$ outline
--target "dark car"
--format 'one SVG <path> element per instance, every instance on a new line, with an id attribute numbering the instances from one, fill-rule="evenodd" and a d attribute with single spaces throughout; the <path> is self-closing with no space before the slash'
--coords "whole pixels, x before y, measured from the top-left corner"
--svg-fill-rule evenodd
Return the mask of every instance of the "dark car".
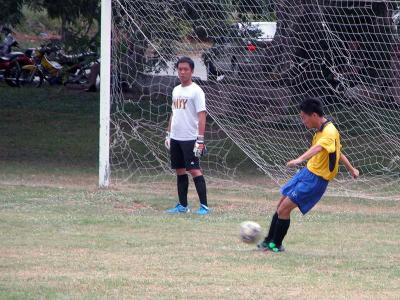
<path id="1" fill-rule="evenodd" d="M 223 37 L 216 39 L 214 45 L 203 54 L 203 61 L 207 68 L 207 74 L 208 80 L 217 80 L 220 75 L 226 76 L 245 75 L 246 73 L 255 72 L 263 66 L 261 61 L 263 50 L 268 47 L 272 40 L 276 30 L 276 22 L 253 22 L 251 23 L 236 23 L 231 28 L 232 34 L 228 37 Z"/>

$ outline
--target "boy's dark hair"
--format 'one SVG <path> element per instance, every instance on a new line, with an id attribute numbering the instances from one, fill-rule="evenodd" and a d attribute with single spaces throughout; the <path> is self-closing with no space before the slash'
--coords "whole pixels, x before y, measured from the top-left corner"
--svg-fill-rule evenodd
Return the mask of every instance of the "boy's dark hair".
<path id="1" fill-rule="evenodd" d="M 316 113 L 321 117 L 324 115 L 322 104 L 320 100 L 316 98 L 305 98 L 301 103 L 299 107 L 300 110 L 309 115 Z"/>
<path id="2" fill-rule="evenodd" d="M 176 68 L 178 68 L 178 65 L 181 63 L 188 63 L 192 71 L 194 70 L 194 61 L 189 57 L 184 56 L 180 58 L 179 58 L 176 64 Z"/>

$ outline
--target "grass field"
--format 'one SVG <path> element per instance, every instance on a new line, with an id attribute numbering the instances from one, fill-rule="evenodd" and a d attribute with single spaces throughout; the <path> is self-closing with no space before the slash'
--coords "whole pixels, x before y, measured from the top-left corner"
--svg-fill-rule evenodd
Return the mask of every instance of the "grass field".
<path id="1" fill-rule="evenodd" d="M 27 90 L 0 87 L 0 123 L 2 134 L 0 155 L 0 299 L 258 299 L 400 299 L 400 202 L 392 200 L 371 200 L 351 198 L 324 198 L 312 212 L 303 218 L 297 211 L 292 218 L 292 224 L 285 242 L 287 252 L 278 254 L 254 251 L 255 246 L 241 243 L 238 238 L 238 225 L 245 220 L 252 220 L 263 224 L 264 234 L 278 196 L 277 192 L 261 185 L 256 188 L 235 188 L 210 184 L 209 196 L 213 214 L 203 217 L 192 214 L 174 216 L 166 215 L 163 211 L 176 202 L 173 180 L 156 184 L 133 184 L 114 187 L 108 190 L 97 190 L 97 117 L 98 104 L 94 96 L 80 92 L 55 89 Z M 190 204 L 196 209 L 198 205 L 192 183 L 190 189 Z"/>

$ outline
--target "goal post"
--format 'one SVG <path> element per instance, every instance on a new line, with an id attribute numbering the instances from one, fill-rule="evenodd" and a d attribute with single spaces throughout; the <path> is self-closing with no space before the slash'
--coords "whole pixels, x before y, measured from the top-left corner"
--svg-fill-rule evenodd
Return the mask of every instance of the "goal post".
<path id="1" fill-rule="evenodd" d="M 99 187 L 104 188 L 108 187 L 110 182 L 110 121 L 111 87 L 111 36 L 112 0 L 101 0 L 101 37 L 100 82 L 100 103 L 99 146 Z"/>
<path id="2" fill-rule="evenodd" d="M 99 185 L 104 187 L 109 184 L 111 168 L 113 182 L 133 180 L 152 181 L 172 175 L 169 163 L 169 155 L 164 146 L 165 129 L 171 112 L 172 90 L 179 83 L 174 65 L 179 56 L 190 56 L 195 62 L 194 76 L 196 82 L 205 90 L 208 116 L 206 132 L 208 155 L 201 161 L 208 178 L 233 180 L 265 178 L 278 186 L 292 176 L 296 170 L 286 168 L 286 162 L 301 155 L 310 145 L 313 132 L 306 130 L 299 117 L 298 104 L 306 97 L 318 97 L 323 102 L 326 115 L 333 120 L 341 133 L 344 153 L 361 172 L 360 180 L 352 180 L 343 166 L 328 191 L 337 194 L 377 198 L 384 197 L 400 197 L 400 8 L 396 0 L 314 0 L 289 1 L 285 0 L 195 0 L 191 1 L 147 0 L 102 0 L 102 42 Z M 110 87 L 110 69 L 112 73 L 112 83 Z"/>

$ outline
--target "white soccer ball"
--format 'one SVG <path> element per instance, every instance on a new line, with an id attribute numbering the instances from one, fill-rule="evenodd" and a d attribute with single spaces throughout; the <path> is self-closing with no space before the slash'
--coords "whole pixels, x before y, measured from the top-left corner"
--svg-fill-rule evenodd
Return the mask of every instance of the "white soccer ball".
<path id="1" fill-rule="evenodd" d="M 261 227 L 258 223 L 251 221 L 245 221 L 240 224 L 240 238 L 243 242 L 248 243 L 256 243 L 261 237 Z"/>

